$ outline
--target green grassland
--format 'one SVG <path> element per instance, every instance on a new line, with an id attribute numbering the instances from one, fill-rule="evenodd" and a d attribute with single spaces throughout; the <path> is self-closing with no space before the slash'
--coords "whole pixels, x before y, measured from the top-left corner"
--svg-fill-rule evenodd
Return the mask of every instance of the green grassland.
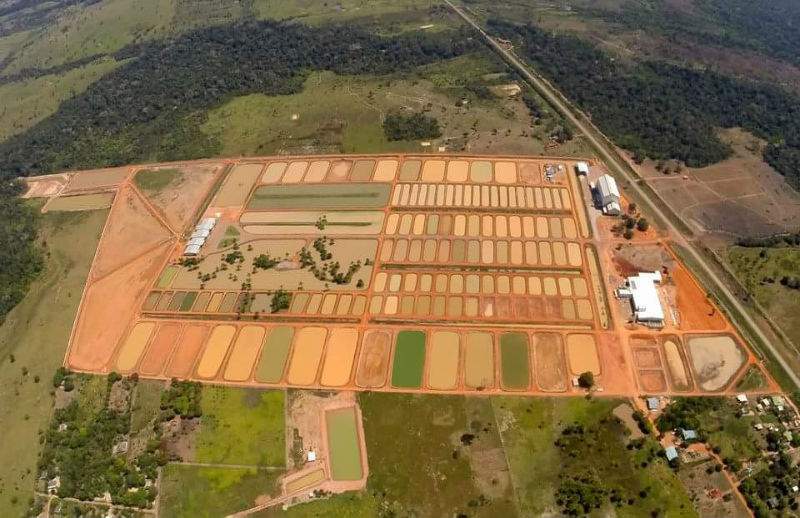
<path id="1" fill-rule="evenodd" d="M 264 391 L 226 387 L 204 386 L 202 394 L 202 415 L 200 431 L 196 446 L 196 462 L 208 463 L 261 466 L 285 466 L 285 442 L 284 419 L 285 391 Z"/>
<path id="2" fill-rule="evenodd" d="M 150 170 L 146 169 L 137 172 L 134 180 L 137 187 L 149 195 L 157 194 L 166 188 L 182 181 L 184 173 L 177 169 L 160 169 Z"/>
<path id="3" fill-rule="evenodd" d="M 794 343 L 800 343 L 800 320 L 797 316 L 800 312 L 800 290 L 781 285 L 780 281 L 783 276 L 792 276 L 796 277 L 800 275 L 800 248 L 753 248 L 736 246 L 728 250 L 728 261 L 735 273 L 750 293 L 764 308 L 766 312 L 786 333 Z"/>
<path id="4" fill-rule="evenodd" d="M 8 83 L 0 86 L 0 141 L 10 136 L 24 131 L 56 111 L 60 103 L 83 91 L 93 82 L 118 66 L 119 62 L 112 59 L 102 59 L 81 67 L 75 68 L 61 74 L 46 75 L 33 79 Z"/>
<path id="5" fill-rule="evenodd" d="M 258 94 L 237 97 L 210 111 L 200 130 L 212 140 L 220 143 L 220 156 L 257 155 L 280 153 L 335 153 L 422 152 L 443 145 L 452 151 L 542 154 L 547 133 L 561 120 L 557 115 L 543 108 L 546 114 L 541 124 L 532 127 L 529 111 L 520 99 L 503 99 L 492 96 L 477 97 L 469 87 L 485 87 L 512 80 L 499 72 L 504 69 L 491 54 L 481 52 L 423 67 L 401 79 L 396 77 L 338 76 L 329 72 L 312 73 L 300 93 L 283 96 L 269 96 Z M 423 111 L 439 120 L 443 135 L 427 149 L 417 141 L 387 141 L 382 128 L 383 116 L 394 110 Z M 581 141 L 576 139 L 546 153 L 549 154 L 585 154 L 589 151 Z M 455 104 L 464 97 L 471 102 L 461 108 Z"/>
<path id="6" fill-rule="evenodd" d="M 282 472 L 236 468 L 214 468 L 171 464 L 165 468 L 162 475 L 162 498 L 160 504 L 160 515 L 164 518 L 216 518 L 252 507 L 258 495 L 275 494 L 275 483 Z"/>
<path id="7" fill-rule="evenodd" d="M 613 400 L 591 400 L 575 398 L 497 398 L 492 401 L 510 465 L 521 516 L 558 514 L 560 510 L 556 497 L 569 480 L 605 488 L 600 509 L 593 510 L 593 514 L 602 515 L 614 513 L 618 516 L 648 516 L 656 510 L 667 516 L 695 516 L 694 509 L 679 480 L 660 457 L 660 446 L 650 439 L 640 450 L 627 450 L 626 428 L 610 413 L 620 402 Z M 626 502 L 613 508 L 609 497 L 616 494 Z M 640 497 L 643 490 L 647 497 Z"/>
<path id="8" fill-rule="evenodd" d="M 0 443 L 0 516 L 20 516 L 27 503 L 36 478 L 35 468 L 40 449 L 37 431 L 45 429 L 52 411 L 51 380 L 55 371 L 62 363 L 74 318 L 91 262 L 108 210 L 74 213 L 52 213 L 43 215 L 41 237 L 47 244 L 48 255 L 43 272 L 33 284 L 23 301 L 10 313 L 0 329 L 0 416 L 3 424 L 3 439 Z M 27 375 L 22 374 L 23 368 L 27 369 Z"/>

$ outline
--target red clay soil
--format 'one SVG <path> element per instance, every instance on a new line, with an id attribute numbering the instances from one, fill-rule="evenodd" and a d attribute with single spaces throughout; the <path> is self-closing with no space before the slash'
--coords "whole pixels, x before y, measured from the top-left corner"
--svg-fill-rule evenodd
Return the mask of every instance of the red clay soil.
<path id="1" fill-rule="evenodd" d="M 356 379 L 356 383 L 362 387 L 379 387 L 385 385 L 390 356 L 391 346 L 389 333 L 381 331 L 374 331 L 367 334 L 364 339 L 364 343 L 361 351 Z"/>
<path id="2" fill-rule="evenodd" d="M 636 367 L 642 369 L 657 369 L 661 368 L 661 362 L 657 348 L 634 348 L 633 351 Z"/>
<path id="3" fill-rule="evenodd" d="M 174 346 L 181 332 L 181 325 L 171 323 L 160 325 L 156 332 L 151 344 L 144 357 L 139 367 L 139 371 L 146 376 L 156 376 L 162 373 L 164 367 L 172 352 Z"/>
<path id="4" fill-rule="evenodd" d="M 600 361 L 602 374 L 600 383 L 604 390 L 611 393 L 633 393 L 638 392 L 635 381 L 632 375 L 631 367 L 626 358 L 625 348 L 619 336 L 614 333 L 598 333 L 594 335 L 597 345 L 597 350 Z"/>
<path id="5" fill-rule="evenodd" d="M 98 279 L 133 260 L 143 253 L 169 238 L 170 234 L 166 228 L 151 213 L 133 189 L 128 186 L 122 186 L 118 192 L 111 211 L 107 225 L 104 230 L 92 268 L 92 279 Z"/>
<path id="6" fill-rule="evenodd" d="M 542 390 L 548 392 L 561 392 L 566 390 L 566 361 L 563 348 L 563 340 L 561 334 L 551 333 L 534 333 L 533 337 L 534 365 L 537 383 Z"/>
<path id="7" fill-rule="evenodd" d="M 217 163 L 185 164 L 177 168 L 184 174 L 180 179 L 160 192 L 153 194 L 142 192 L 154 207 L 158 210 L 173 229 L 180 231 L 184 229 L 191 223 L 200 204 L 204 199 L 221 169 L 222 164 Z"/>
<path id="8" fill-rule="evenodd" d="M 209 327 L 196 325 L 189 325 L 185 329 L 175 349 L 166 371 L 166 375 L 170 377 L 183 378 L 188 378 L 192 372 L 198 355 L 201 349 L 204 344 L 209 331 Z"/>
<path id="9" fill-rule="evenodd" d="M 676 287 L 676 301 L 680 315 L 680 329 L 696 331 L 713 330 L 722 330 L 727 327 L 723 316 L 719 310 L 710 302 L 708 298 L 691 276 L 684 268 L 680 267 L 672 270 L 671 275 Z"/>
<path id="10" fill-rule="evenodd" d="M 627 277 L 636 275 L 639 271 L 635 266 L 626 260 L 615 255 L 612 255 L 612 263 L 615 269 L 619 275 L 623 277 Z"/>
<path id="11" fill-rule="evenodd" d="M 638 374 L 642 390 L 646 392 L 665 392 L 667 388 L 666 380 L 663 371 L 659 370 L 640 370 Z"/>
<path id="12" fill-rule="evenodd" d="M 540 167 L 537 163 L 523 162 L 518 165 L 519 178 L 521 183 L 536 184 L 540 183 L 542 178 Z"/>
<path id="13" fill-rule="evenodd" d="M 93 283 L 86 289 L 68 354 L 68 365 L 73 369 L 104 372 L 118 344 L 128 328 L 133 316 L 132 308 L 136 308 L 148 291 L 153 280 L 157 275 L 172 248 L 171 242 L 158 247 L 110 274 Z"/>

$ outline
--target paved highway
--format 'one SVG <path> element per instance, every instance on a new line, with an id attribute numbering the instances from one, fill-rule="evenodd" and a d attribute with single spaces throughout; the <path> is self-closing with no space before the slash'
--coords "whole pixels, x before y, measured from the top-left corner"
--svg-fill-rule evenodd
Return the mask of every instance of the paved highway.
<path id="1" fill-rule="evenodd" d="M 448 0 L 444 0 L 447 5 L 478 32 L 497 53 L 520 73 L 542 96 L 582 133 L 600 155 L 611 172 L 629 182 L 629 188 L 635 191 L 639 198 L 645 202 L 647 212 L 654 215 L 666 225 L 676 243 L 681 244 L 700 268 L 706 279 L 711 281 L 719 294 L 726 298 L 725 302 L 736 310 L 747 325 L 770 351 L 777 362 L 781 365 L 798 389 L 800 389 L 800 378 L 791 368 L 741 303 L 728 288 L 690 241 L 652 199 L 652 194 L 638 185 L 637 178 L 632 176 L 622 158 L 615 152 L 611 152 L 605 142 L 610 141 L 576 107 L 572 105 L 549 83 L 533 72 L 529 66 L 517 58 L 515 54 L 501 46 L 474 21 L 465 11 Z"/>

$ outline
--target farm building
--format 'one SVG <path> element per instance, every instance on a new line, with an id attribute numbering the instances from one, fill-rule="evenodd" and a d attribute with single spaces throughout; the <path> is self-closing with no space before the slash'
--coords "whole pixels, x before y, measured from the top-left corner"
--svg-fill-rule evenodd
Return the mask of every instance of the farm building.
<path id="1" fill-rule="evenodd" d="M 661 282 L 661 273 L 657 272 L 642 272 L 635 276 L 628 277 L 624 286 L 617 289 L 617 296 L 622 299 L 630 299 L 634 313 L 636 321 L 653 326 L 663 326 L 664 318 L 664 314 L 658 294 L 656 284 Z"/>
<path id="2" fill-rule="evenodd" d="M 670 446 L 665 449 L 665 455 L 668 461 L 671 461 L 678 458 L 678 455 L 677 450 L 675 446 Z"/>
<path id="3" fill-rule="evenodd" d="M 217 218 L 212 217 L 202 219 L 196 226 L 184 250 L 184 255 L 189 256 L 195 256 L 199 255 L 201 249 L 217 222 Z"/>
<path id="4" fill-rule="evenodd" d="M 614 178 L 607 174 L 599 177 L 594 187 L 597 200 L 599 206 L 602 210 L 604 214 L 611 215 L 618 215 L 621 213 L 620 200 L 620 193 L 618 187 Z"/>
<path id="5" fill-rule="evenodd" d="M 577 162 L 575 166 L 576 171 L 580 175 L 587 175 L 589 172 L 589 166 L 587 162 Z"/>
<path id="6" fill-rule="evenodd" d="M 183 255 L 188 256 L 195 256 L 199 255 L 201 249 L 201 245 L 194 245 L 190 244 L 185 247 Z"/>

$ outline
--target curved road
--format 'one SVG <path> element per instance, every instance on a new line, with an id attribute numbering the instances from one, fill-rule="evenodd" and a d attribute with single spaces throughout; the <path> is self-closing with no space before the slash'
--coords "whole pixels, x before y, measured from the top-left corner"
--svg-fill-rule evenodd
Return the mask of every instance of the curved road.
<path id="1" fill-rule="evenodd" d="M 640 199 L 645 201 L 647 211 L 655 216 L 664 223 L 677 243 L 684 247 L 718 291 L 726 299 L 726 303 L 736 309 L 740 318 L 746 323 L 769 350 L 774 358 L 786 372 L 796 387 L 800 389 L 800 379 L 744 307 L 707 263 L 706 259 L 696 251 L 692 244 L 672 222 L 670 218 L 652 201 L 651 194 L 637 185 L 638 178 L 633 177 L 624 165 L 622 159 L 615 153 L 610 152 L 604 143 L 610 141 L 575 107 L 570 104 L 551 84 L 532 72 L 528 65 L 519 60 L 514 53 L 502 47 L 464 11 L 449 0 L 443 0 L 447 5 L 479 33 L 496 52 L 522 75 L 544 98 L 579 130 L 601 156 L 611 171 L 627 180 Z"/>

